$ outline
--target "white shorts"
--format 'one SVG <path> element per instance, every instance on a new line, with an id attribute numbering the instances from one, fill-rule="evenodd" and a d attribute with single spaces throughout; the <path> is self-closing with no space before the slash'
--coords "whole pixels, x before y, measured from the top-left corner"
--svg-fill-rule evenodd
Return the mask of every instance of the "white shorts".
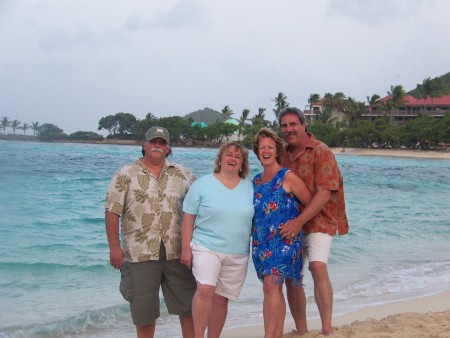
<path id="1" fill-rule="evenodd" d="M 237 300 L 242 289 L 246 277 L 248 266 L 249 254 L 241 255 L 227 254 L 217 253 L 194 243 L 190 244 L 193 256 L 192 271 L 196 281 L 202 284 L 216 286 L 215 293 L 231 300 Z"/>
<path id="2" fill-rule="evenodd" d="M 332 242 L 333 238 L 331 235 L 324 233 L 311 233 L 303 237 L 302 242 L 302 261 L 303 265 L 301 274 L 304 275 L 305 273 L 306 261 L 308 260 L 309 262 L 318 261 L 327 264 L 328 262 Z"/>

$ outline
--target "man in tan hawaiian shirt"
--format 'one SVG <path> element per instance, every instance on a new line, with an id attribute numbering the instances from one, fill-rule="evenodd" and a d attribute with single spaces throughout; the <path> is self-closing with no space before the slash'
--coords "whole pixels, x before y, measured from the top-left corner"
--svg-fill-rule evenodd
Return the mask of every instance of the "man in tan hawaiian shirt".
<path id="1" fill-rule="evenodd" d="M 160 286 L 169 312 L 179 316 L 184 338 L 194 337 L 191 309 L 192 298 L 195 292 L 196 282 L 190 270 L 180 263 L 181 249 L 181 232 L 182 202 L 195 177 L 188 169 L 169 161 L 166 157 L 171 153 L 169 132 L 163 127 L 152 127 L 146 133 L 142 149 L 143 157 L 125 166 L 114 174 L 106 196 L 105 209 L 106 229 L 110 251 L 110 264 L 116 269 L 121 270 L 120 292 L 129 303 L 133 322 L 136 326 L 137 337 L 154 337 L 156 319 L 160 316 L 159 305 L 159 292 Z M 121 238 L 119 238 L 119 228 L 121 233 Z"/>
<path id="2" fill-rule="evenodd" d="M 313 134 L 308 133 L 304 115 L 298 108 L 290 107 L 280 112 L 278 118 L 282 134 L 288 144 L 285 149 L 283 165 L 298 174 L 303 180 L 313 196 L 311 201 L 302 212 L 300 224 L 290 224 L 281 231 L 283 236 L 288 237 L 301 231 L 303 232 L 303 257 L 308 257 L 310 270 L 314 281 L 314 293 L 322 323 L 322 334 L 327 335 L 333 334 L 332 317 L 333 291 L 327 268 L 327 264 L 333 236 L 337 233 L 342 236 L 347 233 L 349 228 L 345 209 L 343 179 L 334 155 L 324 143 L 316 139 Z M 295 286 L 287 284 L 287 290 L 288 300 L 298 333 L 302 334 L 308 331 L 306 319 L 306 300 L 304 290 L 301 286 Z"/>

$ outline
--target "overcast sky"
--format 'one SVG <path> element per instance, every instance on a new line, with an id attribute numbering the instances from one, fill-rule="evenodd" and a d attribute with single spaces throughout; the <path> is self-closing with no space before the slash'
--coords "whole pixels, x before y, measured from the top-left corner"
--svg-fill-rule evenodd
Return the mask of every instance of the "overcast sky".
<path id="1" fill-rule="evenodd" d="M 407 91 L 413 89 L 427 77 L 436 77 L 450 72 L 450 0 L 159 0 L 0 0 L 0 116 L 30 124 L 34 122 L 56 124 L 68 134 L 77 131 L 96 131 L 101 117 L 122 112 L 130 113 L 142 120 L 148 112 L 158 117 L 186 114 L 207 107 L 220 111 L 226 104 L 235 112 L 234 117 L 239 118 L 243 109 L 250 109 L 252 117 L 260 107 L 266 108 L 266 118 L 273 120 L 273 98 L 283 91 L 291 105 L 305 109 L 309 95 L 341 92 L 360 101 L 373 94 L 385 96 L 391 85 L 402 85 Z"/>

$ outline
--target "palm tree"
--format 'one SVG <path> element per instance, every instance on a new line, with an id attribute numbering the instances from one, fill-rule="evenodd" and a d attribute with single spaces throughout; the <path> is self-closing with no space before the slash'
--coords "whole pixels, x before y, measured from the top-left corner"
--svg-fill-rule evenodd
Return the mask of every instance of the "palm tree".
<path id="1" fill-rule="evenodd" d="M 341 112 L 345 110 L 346 100 L 347 99 L 344 93 L 340 92 L 338 92 L 333 95 L 333 103 L 334 109 Z"/>
<path id="2" fill-rule="evenodd" d="M 23 126 L 18 127 L 17 129 L 20 129 L 24 131 L 24 136 L 26 132 L 26 130 L 31 128 L 31 126 L 26 123 L 24 123 Z"/>
<path id="3" fill-rule="evenodd" d="M 321 120 L 325 123 L 332 122 L 332 118 L 331 118 L 334 111 L 343 112 L 345 111 L 346 101 L 346 97 L 342 92 L 338 92 L 333 95 L 331 93 L 327 93 L 324 95 L 323 104 L 324 110 L 321 115 Z"/>
<path id="4" fill-rule="evenodd" d="M 308 99 L 308 102 L 310 106 L 310 111 L 311 113 L 313 109 L 313 105 L 320 101 L 320 95 L 316 93 L 311 93 Z"/>
<path id="5" fill-rule="evenodd" d="M 36 136 L 36 134 L 39 130 L 40 129 L 39 122 L 32 122 L 32 124 L 31 128 L 33 131 L 33 136 Z"/>
<path id="6" fill-rule="evenodd" d="M 311 93 L 308 99 L 309 107 L 310 111 L 310 115 L 313 111 L 313 105 L 319 102 L 320 101 L 320 97 L 319 94 L 314 93 Z M 317 118 L 317 116 L 314 117 Z"/>
<path id="7" fill-rule="evenodd" d="M 258 108 L 258 112 L 251 120 L 253 124 L 253 125 L 266 126 L 267 126 L 267 122 L 265 119 L 265 112 L 266 108 Z"/>
<path id="8" fill-rule="evenodd" d="M 5 132 L 7 126 L 8 128 L 11 124 L 11 122 L 10 122 L 8 117 L 2 117 L 1 122 L 1 127 L 3 128 L 4 134 L 5 136 Z"/>
<path id="9" fill-rule="evenodd" d="M 404 105 L 404 101 L 405 99 L 406 93 L 402 85 L 398 85 L 394 86 L 391 85 L 390 89 L 392 90 L 387 92 L 387 94 L 392 97 L 390 98 L 393 106 L 395 107 L 399 107 Z"/>
<path id="10" fill-rule="evenodd" d="M 239 126 L 238 135 L 238 139 L 240 139 L 240 137 L 245 127 L 247 120 L 248 122 L 248 117 L 250 113 L 250 110 L 248 109 L 244 109 L 242 112 L 242 114 L 239 120 Z"/>
<path id="11" fill-rule="evenodd" d="M 358 103 L 355 99 L 351 97 L 347 97 L 346 101 L 345 102 L 344 113 L 345 113 L 349 124 L 350 124 L 355 120 L 356 120 L 358 112 Z"/>
<path id="12" fill-rule="evenodd" d="M 373 108 L 380 99 L 381 97 L 377 94 L 373 94 L 371 97 L 367 96 L 367 101 L 370 108 Z"/>
<path id="13" fill-rule="evenodd" d="M 371 97 L 367 96 L 366 98 L 367 98 L 368 105 L 371 113 L 373 112 L 375 107 L 380 106 L 381 103 L 380 102 L 381 97 L 377 94 L 373 94 Z"/>
<path id="14" fill-rule="evenodd" d="M 222 110 L 221 112 L 225 117 L 230 118 L 234 113 L 227 104 Z"/>
<path id="15" fill-rule="evenodd" d="M 274 115 L 275 113 L 276 120 L 278 120 L 279 113 L 285 108 L 289 106 L 289 104 L 287 101 L 287 97 L 284 93 L 280 92 L 274 99 L 270 99 L 275 102 L 275 109 L 273 109 Z"/>
<path id="16" fill-rule="evenodd" d="M 13 135 L 15 135 L 15 130 L 20 126 L 20 122 L 16 119 L 17 120 L 13 120 L 11 123 L 11 127 L 13 130 Z"/>
<path id="17" fill-rule="evenodd" d="M 340 112 L 344 111 L 345 106 L 346 102 L 346 97 L 342 92 L 338 92 L 333 95 L 330 93 L 326 93 L 324 96 L 324 108 L 329 110 L 329 112 L 331 112 L 335 110 Z"/>
<path id="18" fill-rule="evenodd" d="M 392 112 L 394 108 L 398 108 L 404 105 L 404 104 L 406 93 L 402 85 L 398 85 L 394 86 L 391 85 L 390 89 L 392 90 L 386 92 L 391 97 L 387 100 L 389 101 L 388 106 L 391 108 L 389 109 L 390 115 L 390 122 L 392 122 Z"/>

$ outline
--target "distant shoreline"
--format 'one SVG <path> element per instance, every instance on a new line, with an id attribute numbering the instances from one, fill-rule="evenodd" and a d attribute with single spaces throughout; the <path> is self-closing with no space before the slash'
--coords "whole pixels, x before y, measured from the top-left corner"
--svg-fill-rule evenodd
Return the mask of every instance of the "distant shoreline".
<path id="1" fill-rule="evenodd" d="M 64 143 L 87 144 L 94 144 L 117 145 L 141 145 L 143 141 L 139 140 L 110 139 L 106 138 L 102 140 L 39 140 L 36 136 L 26 135 L 0 135 L 0 140 L 13 141 L 37 142 L 50 143 Z M 216 143 L 196 141 L 195 145 L 190 142 L 185 144 L 183 143 L 171 143 L 171 147 L 191 147 L 206 148 L 204 147 L 213 148 L 217 148 L 220 146 Z"/>
<path id="2" fill-rule="evenodd" d="M 450 159 L 450 150 L 435 151 L 437 150 L 423 150 L 401 149 L 387 149 L 365 148 L 345 148 L 345 152 L 342 148 L 331 148 L 334 154 L 344 155 L 371 156 L 383 156 L 398 157 L 419 158 L 442 159 Z"/>
<path id="3" fill-rule="evenodd" d="M 450 149 L 438 151 L 436 150 L 424 150 L 402 149 L 359 148 L 342 148 L 330 148 L 335 155 L 366 156 L 383 156 L 398 157 L 419 158 L 442 159 L 450 159 Z M 78 141 L 74 140 L 45 141 L 39 140 L 36 137 L 27 135 L 0 135 L 0 139 L 10 141 L 23 141 L 38 142 L 61 143 L 101 144 L 110 145 L 140 145 L 143 141 L 133 140 L 105 139 L 101 141 L 86 141 L 82 140 Z M 208 142 L 199 142 L 195 144 L 172 144 L 173 147 L 204 148 L 218 148 L 219 144 Z"/>

